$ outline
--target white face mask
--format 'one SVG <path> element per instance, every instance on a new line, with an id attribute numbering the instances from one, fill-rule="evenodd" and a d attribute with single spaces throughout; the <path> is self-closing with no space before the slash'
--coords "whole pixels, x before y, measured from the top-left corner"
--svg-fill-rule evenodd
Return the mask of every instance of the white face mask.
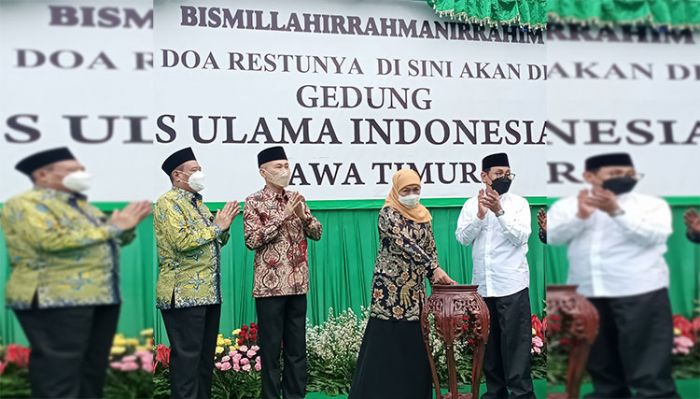
<path id="1" fill-rule="evenodd" d="M 413 208 L 417 206 L 420 202 L 420 195 L 416 194 L 410 194 L 412 195 L 400 196 L 399 197 L 399 202 L 405 206 L 409 208 Z"/>
<path id="2" fill-rule="evenodd" d="M 279 174 L 273 174 L 269 172 L 265 171 L 268 177 L 268 181 L 276 186 L 284 188 L 288 186 L 290 182 L 291 175 L 289 171 L 285 171 Z"/>
<path id="3" fill-rule="evenodd" d="M 201 171 L 196 171 L 189 176 L 188 183 L 191 189 L 197 192 L 204 190 L 206 177 L 205 173 Z"/>
<path id="4" fill-rule="evenodd" d="M 75 171 L 65 176 L 62 180 L 62 185 L 68 189 L 72 191 L 77 193 L 82 192 L 87 190 L 91 187 L 91 183 L 92 175 L 84 171 Z"/>

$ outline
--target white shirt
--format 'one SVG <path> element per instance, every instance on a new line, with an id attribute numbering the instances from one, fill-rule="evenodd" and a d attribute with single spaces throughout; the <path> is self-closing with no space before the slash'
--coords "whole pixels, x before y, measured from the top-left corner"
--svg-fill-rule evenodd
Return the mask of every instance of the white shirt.
<path id="1" fill-rule="evenodd" d="M 473 263 L 472 284 L 478 284 L 478 293 L 484 297 L 502 297 L 518 292 L 529 286 L 529 269 L 526 257 L 528 249 L 528 241 L 531 230 L 531 217 L 529 205 L 525 198 L 510 193 L 505 193 L 500 198 L 500 204 L 505 213 L 497 218 L 492 211 L 488 210 L 484 219 L 479 219 L 477 215 L 478 209 L 478 197 L 472 197 L 464 205 L 460 214 L 455 235 L 458 241 L 464 245 L 472 245 L 472 255 Z"/>
<path id="2" fill-rule="evenodd" d="M 663 200 L 652 196 L 632 192 L 618 196 L 618 203 L 624 214 L 613 217 L 598 209 L 585 220 L 577 218 L 578 202 L 577 197 L 561 199 L 554 204 L 548 212 L 547 221 L 548 229 L 547 236 L 549 244 L 558 245 L 567 244 L 569 266 L 568 283 L 579 285 L 578 290 L 582 295 L 589 297 L 620 297 L 642 294 L 669 286 L 669 276 L 668 267 L 663 256 L 667 249 L 666 242 L 672 231 L 672 219 L 670 206 Z"/>

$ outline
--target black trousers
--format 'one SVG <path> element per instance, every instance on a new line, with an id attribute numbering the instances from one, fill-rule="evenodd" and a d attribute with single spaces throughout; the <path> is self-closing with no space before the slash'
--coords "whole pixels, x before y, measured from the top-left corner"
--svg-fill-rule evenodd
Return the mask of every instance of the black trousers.
<path id="1" fill-rule="evenodd" d="M 484 298 L 490 313 L 490 331 L 485 353 L 484 372 L 486 378 L 487 392 L 481 397 L 486 399 L 507 398 L 534 398 L 533 385 L 531 375 L 531 350 L 532 330 L 529 292 L 527 288 L 516 293 L 502 297 L 490 297 Z"/>
<path id="2" fill-rule="evenodd" d="M 213 373 L 215 352 L 221 309 L 221 305 L 207 305 L 184 308 L 161 310 L 171 347 L 170 368 L 171 397 L 177 399 L 210 398 Z"/>
<path id="3" fill-rule="evenodd" d="M 598 336 L 592 347 L 587 366 L 587 370 L 593 380 L 594 392 L 585 397 L 590 398 L 628 398 L 632 397 L 655 398 L 678 398 L 671 372 L 673 337 L 672 314 L 667 288 L 648 293 L 629 297 L 609 298 L 589 298 L 599 312 L 600 325 Z"/>
<path id="4" fill-rule="evenodd" d="M 262 394 L 264 399 L 279 399 L 281 393 L 284 399 L 304 399 L 306 392 L 307 373 L 306 350 L 306 321 L 307 299 L 305 295 L 256 298 L 256 308 L 259 327 L 259 342 L 262 367 Z M 283 376 L 280 370 L 280 353 L 284 359 Z"/>
<path id="5" fill-rule="evenodd" d="M 29 375 L 33 398 L 102 398 L 109 361 L 109 355 L 119 316 L 120 305 L 88 306 L 45 309 L 39 309 L 35 301 L 31 309 L 14 311 L 29 341 L 31 347 Z"/>

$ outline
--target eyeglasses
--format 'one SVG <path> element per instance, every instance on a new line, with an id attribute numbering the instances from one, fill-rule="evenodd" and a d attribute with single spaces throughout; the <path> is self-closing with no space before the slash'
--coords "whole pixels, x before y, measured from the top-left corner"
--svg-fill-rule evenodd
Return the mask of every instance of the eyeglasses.
<path id="1" fill-rule="evenodd" d="M 495 178 L 502 178 L 504 177 L 512 181 L 515 177 L 516 175 L 512 173 L 505 174 L 505 175 L 501 173 L 496 173 L 494 174 Z"/>
<path id="2" fill-rule="evenodd" d="M 640 180 L 641 180 L 646 176 L 642 173 L 638 173 L 630 175 L 626 174 L 611 174 L 610 173 L 609 178 L 618 178 L 622 177 L 631 178 L 639 181 Z"/>

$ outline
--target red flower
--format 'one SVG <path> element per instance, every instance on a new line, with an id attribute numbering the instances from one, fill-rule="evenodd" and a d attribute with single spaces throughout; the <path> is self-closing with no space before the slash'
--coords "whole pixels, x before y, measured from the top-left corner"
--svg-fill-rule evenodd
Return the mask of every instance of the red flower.
<path id="1" fill-rule="evenodd" d="M 257 327 L 258 327 L 256 323 L 250 323 L 251 328 L 253 329 L 257 329 Z"/>
<path id="2" fill-rule="evenodd" d="M 536 330 L 535 331 L 535 335 L 541 338 L 542 339 L 544 339 L 543 332 L 543 327 L 542 323 L 538 318 L 536 315 L 532 315 L 531 318 L 532 329 Z"/>
<path id="3" fill-rule="evenodd" d="M 567 338 L 561 338 L 559 342 L 561 346 L 570 346 L 571 344 L 570 340 Z"/>
<path id="4" fill-rule="evenodd" d="M 543 327 L 546 334 L 551 334 L 559 332 L 561 328 L 560 322 L 561 316 L 557 314 L 553 314 L 545 317 L 546 321 L 544 323 L 545 327 Z"/>
<path id="5" fill-rule="evenodd" d="M 673 315 L 673 325 L 674 329 L 680 330 L 680 334 L 686 337 L 695 342 L 695 337 L 693 333 L 693 324 L 684 317 L 680 315 Z"/>
<path id="6" fill-rule="evenodd" d="M 25 368 L 29 366 L 30 349 L 20 345 L 15 344 L 11 344 L 7 346 L 5 359 L 8 364 L 13 364 L 20 368 Z"/>
<path id="7" fill-rule="evenodd" d="M 5 367 L 6 369 L 7 363 L 8 362 L 4 362 L 0 361 L 0 376 L 3 374 Z"/>
<path id="8" fill-rule="evenodd" d="M 158 364 L 162 364 L 165 368 L 169 367 L 170 353 L 170 348 L 162 344 L 159 344 L 156 349 L 155 365 L 154 372 Z"/>
<path id="9" fill-rule="evenodd" d="M 249 329 L 247 325 L 243 325 L 241 328 L 241 331 L 244 332 L 248 331 L 248 329 Z"/>
<path id="10" fill-rule="evenodd" d="M 692 322 L 692 329 L 696 334 L 700 334 L 700 317 L 695 317 Z"/>
<path id="11" fill-rule="evenodd" d="M 242 339 L 240 337 L 237 341 L 237 344 L 240 346 L 244 345 L 245 341 Z"/>

